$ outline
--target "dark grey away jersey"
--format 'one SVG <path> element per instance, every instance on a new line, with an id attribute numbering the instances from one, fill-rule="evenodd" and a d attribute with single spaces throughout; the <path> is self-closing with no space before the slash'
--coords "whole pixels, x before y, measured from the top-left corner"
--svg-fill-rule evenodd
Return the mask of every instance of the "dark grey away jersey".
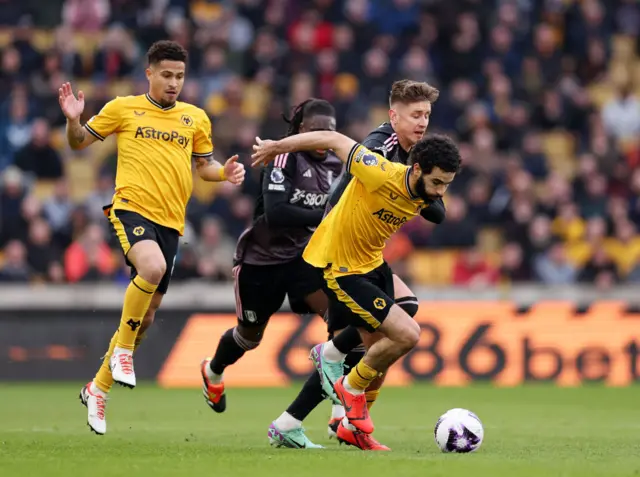
<path id="1" fill-rule="evenodd" d="M 322 219 L 331 185 L 342 171 L 342 162 L 331 152 L 323 161 L 313 158 L 303 151 L 279 156 L 261 172 L 261 193 L 256 202 L 253 223 L 239 238 L 234 259 L 235 263 L 245 263 L 257 265 L 278 264 L 292 260 L 301 255 L 314 230 Z"/>

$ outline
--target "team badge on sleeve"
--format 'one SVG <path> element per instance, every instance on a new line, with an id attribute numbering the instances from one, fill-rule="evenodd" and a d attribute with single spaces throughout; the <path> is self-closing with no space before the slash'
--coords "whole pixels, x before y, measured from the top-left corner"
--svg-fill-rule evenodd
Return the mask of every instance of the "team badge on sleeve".
<path id="1" fill-rule="evenodd" d="M 271 182 L 277 184 L 281 184 L 284 182 L 285 178 L 283 173 L 281 169 L 279 168 L 275 168 L 271 171 L 270 178 Z"/>
<path id="2" fill-rule="evenodd" d="M 365 154 L 362 159 L 363 164 L 367 166 L 375 166 L 378 164 L 378 160 L 376 156 L 372 154 Z"/>

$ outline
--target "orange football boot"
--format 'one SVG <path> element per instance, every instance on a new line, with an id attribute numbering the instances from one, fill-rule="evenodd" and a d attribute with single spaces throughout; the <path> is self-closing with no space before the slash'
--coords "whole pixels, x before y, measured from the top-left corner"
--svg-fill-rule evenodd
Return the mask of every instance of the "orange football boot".
<path id="1" fill-rule="evenodd" d="M 380 443 L 369 434 L 364 433 L 360 431 L 353 431 L 345 427 L 342 422 L 338 425 L 336 433 L 339 442 L 354 446 L 362 450 L 379 451 L 390 451 L 390 448 Z"/>
<path id="2" fill-rule="evenodd" d="M 224 412 L 226 409 L 226 398 L 224 381 L 217 384 L 212 383 L 206 372 L 206 367 L 209 366 L 211 359 L 204 359 L 201 364 L 201 373 L 203 381 L 203 394 L 206 402 L 215 412 L 220 413 Z"/>
<path id="3" fill-rule="evenodd" d="M 346 416 L 349 422 L 360 431 L 366 434 L 371 434 L 374 430 L 374 425 L 369 414 L 367 406 L 366 397 L 364 393 L 356 395 L 348 392 L 343 385 L 346 375 L 338 379 L 334 385 L 334 389 L 338 398 L 344 407 Z"/>

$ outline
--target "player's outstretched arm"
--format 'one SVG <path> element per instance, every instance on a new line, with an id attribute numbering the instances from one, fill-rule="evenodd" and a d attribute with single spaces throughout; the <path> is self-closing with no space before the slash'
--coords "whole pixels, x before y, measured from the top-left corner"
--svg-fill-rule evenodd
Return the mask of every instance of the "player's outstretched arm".
<path id="1" fill-rule="evenodd" d="M 81 91 L 78 92 L 78 98 L 76 98 L 69 82 L 63 84 L 59 90 L 59 104 L 67 120 L 66 125 L 66 132 L 67 140 L 71 148 L 75 150 L 80 150 L 85 148 L 97 140 L 95 136 L 88 134 L 86 129 L 80 124 L 80 117 L 84 109 L 84 93 Z"/>
<path id="2" fill-rule="evenodd" d="M 243 164 L 237 162 L 239 157 L 237 154 L 228 159 L 223 165 L 214 159 L 213 155 L 209 155 L 203 157 L 195 156 L 196 170 L 199 176 L 204 180 L 210 182 L 220 182 L 226 180 L 236 185 L 240 184 L 244 181 L 245 173 L 245 169 Z"/>
<path id="3" fill-rule="evenodd" d="M 279 141 L 261 140 L 258 136 L 256 139 L 256 145 L 253 146 L 252 163 L 254 167 L 260 164 L 267 164 L 273 161 L 277 155 L 299 151 L 311 150 L 330 149 L 339 157 L 342 162 L 346 163 L 351 150 L 356 143 L 353 139 L 334 131 L 314 131 L 312 132 L 302 133 L 290 136 Z"/>

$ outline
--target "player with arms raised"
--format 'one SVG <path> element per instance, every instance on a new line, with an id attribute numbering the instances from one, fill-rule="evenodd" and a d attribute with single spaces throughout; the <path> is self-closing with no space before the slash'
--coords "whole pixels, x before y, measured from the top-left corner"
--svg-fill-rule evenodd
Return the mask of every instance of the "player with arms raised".
<path id="1" fill-rule="evenodd" d="M 364 354 L 360 335 L 355 327 L 348 326 L 350 310 L 343 310 L 335 306 L 327 315 L 327 320 L 330 336 L 336 335 L 332 340 L 314 347 L 311 354 L 317 370 L 311 374 L 299 394 L 289 407 L 273 424 L 283 429 L 293 429 L 301 426 L 303 421 L 318 404 L 328 396 L 333 400 L 334 404 L 328 429 L 330 436 L 365 450 L 382 450 L 387 449 L 370 435 L 361 433 L 349 425 L 340 427 L 340 436 L 337 436 L 338 426 L 344 416 L 344 410 L 333 390 L 333 385 L 338 378 L 358 362 Z M 362 143 L 365 147 L 383 156 L 390 161 L 409 165 L 409 151 L 423 136 L 428 126 L 432 108 L 439 95 L 439 91 L 427 83 L 401 79 L 393 84 L 389 96 L 389 120 L 371 132 Z M 395 303 L 413 317 L 418 311 L 418 300 L 402 280 L 393 274 Z M 441 197 L 427 202 L 427 206 L 420 213 L 424 219 L 437 224 L 445 219 L 445 209 Z M 344 172 L 327 202 L 326 214 L 335 206 L 353 178 L 350 173 Z M 374 404 L 384 379 L 383 375 L 374 381 L 365 392 L 369 408 Z"/>
<path id="2" fill-rule="evenodd" d="M 135 387 L 136 381 L 132 355 L 150 325 L 168 287 L 178 247 L 179 236 L 183 234 L 185 223 L 185 210 L 192 191 L 192 162 L 195 158 L 197 174 L 205 181 L 227 181 L 237 184 L 243 182 L 245 171 L 235 155 L 223 165 L 214 160 L 210 120 L 204 111 L 190 104 L 176 101 L 184 84 L 187 52 L 180 44 L 170 41 L 158 41 L 149 48 L 146 75 L 149 82 L 149 92 L 143 95 L 119 97 L 109 102 L 83 126 L 79 121 L 84 109 L 84 95 L 81 90 L 76 98 L 68 82 L 59 89 L 59 103 L 67 119 L 67 140 L 73 150 L 84 149 L 96 141 L 102 141 L 111 134 L 117 134 L 118 164 L 113 202 L 104 209 L 133 274 L 125 294 L 120 324 L 111 341 L 101 367 L 93 380 L 81 389 L 80 399 L 88 409 L 88 425 L 97 435 L 106 433 L 105 407 L 107 394 L 114 382 L 129 388 Z"/>
<path id="3" fill-rule="evenodd" d="M 382 253 L 386 240 L 410 219 L 421 213 L 426 204 L 441 198 L 459 170 L 460 158 L 458 149 L 448 137 L 434 136 L 419 140 L 409 153 L 409 166 L 392 162 L 343 135 L 333 132 L 312 132 L 276 141 L 263 141 L 258 138 L 253 153 L 254 164 L 267 163 L 279 154 L 295 150 L 330 148 L 346 163 L 346 170 L 354 176 L 337 204 L 326 217 L 313 235 L 302 257 L 313 266 L 323 269 L 326 284 L 331 293 L 330 298 L 335 304 L 349 309 L 351 322 L 360 331 L 367 353 L 348 374 L 338 379 L 334 387 L 336 395 L 345 409 L 347 419 L 358 431 L 369 435 L 375 430 L 368 411 L 365 390 L 396 361 L 414 347 L 419 340 L 420 328 L 410 315 L 394 302 L 394 282 L 391 270 L 383 259 Z"/>

